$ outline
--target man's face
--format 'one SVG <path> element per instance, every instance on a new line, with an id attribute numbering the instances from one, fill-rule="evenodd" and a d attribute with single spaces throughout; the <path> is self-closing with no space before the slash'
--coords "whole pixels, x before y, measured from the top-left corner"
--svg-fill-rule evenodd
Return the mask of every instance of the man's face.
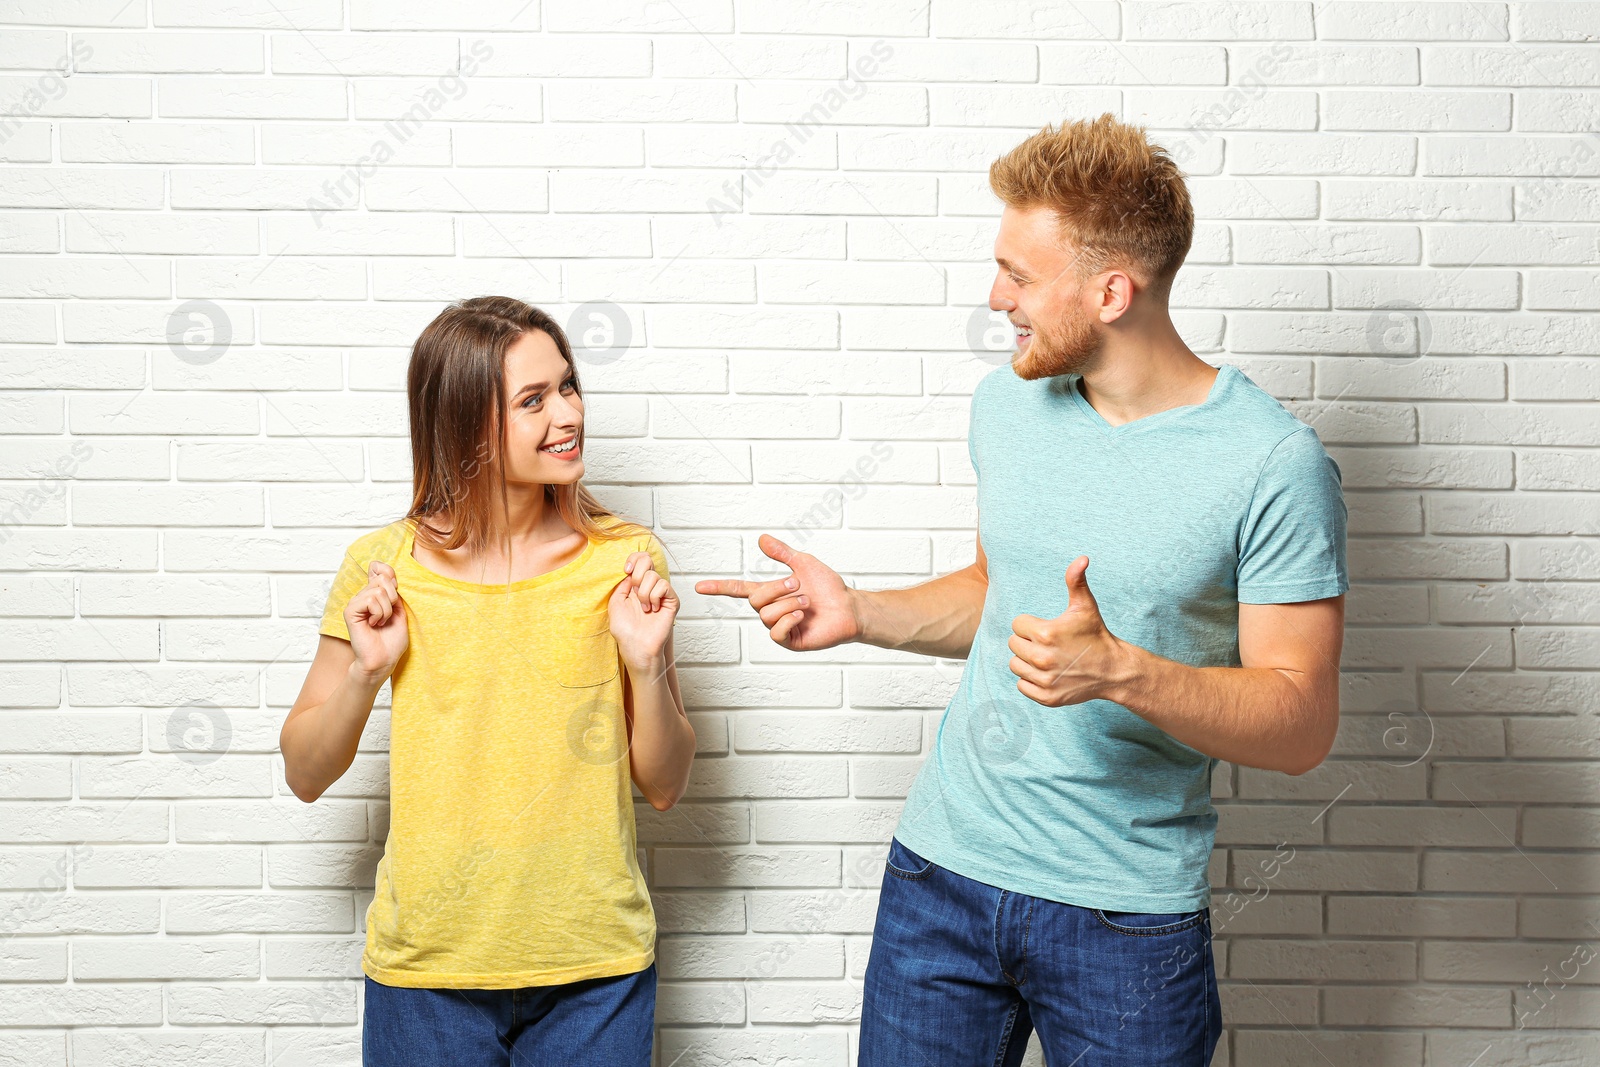
<path id="1" fill-rule="evenodd" d="M 1018 350 L 1012 364 L 1014 372 L 1024 380 L 1083 371 L 1093 363 L 1105 341 L 1104 327 L 1087 304 L 1088 291 L 1076 270 L 1076 254 L 1064 246 L 1054 214 L 1044 207 L 1018 208 L 1005 207 L 993 251 L 998 267 L 989 302 L 990 309 L 1006 312 L 1017 332 Z"/>

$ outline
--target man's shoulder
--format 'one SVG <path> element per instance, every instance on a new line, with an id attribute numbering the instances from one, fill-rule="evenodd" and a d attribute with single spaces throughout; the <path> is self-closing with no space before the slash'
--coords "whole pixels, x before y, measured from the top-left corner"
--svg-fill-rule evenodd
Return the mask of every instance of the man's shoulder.
<path id="1" fill-rule="evenodd" d="M 972 393 L 972 400 L 975 407 L 980 401 L 992 398 L 1012 383 L 1021 383 L 1021 379 L 1016 376 L 1009 362 L 995 367 L 981 376 L 975 384 Z"/>
<path id="2" fill-rule="evenodd" d="M 1067 374 L 1030 379 L 1020 377 L 1009 362 L 992 369 L 979 378 L 973 388 L 971 406 L 974 417 L 987 413 L 1002 420 L 995 425 L 1004 425 L 1007 418 L 1014 415 L 1026 417 L 1032 414 L 1042 414 L 1056 409 L 1070 394 L 1077 375 Z"/>
<path id="3" fill-rule="evenodd" d="M 1218 408 L 1217 429 L 1226 433 L 1237 443 L 1247 443 L 1254 448 L 1272 452 L 1281 446 L 1296 448 L 1310 446 L 1321 449 L 1320 440 L 1313 426 L 1300 418 L 1269 392 L 1254 381 L 1242 369 L 1225 363 L 1219 372 L 1230 376 L 1230 387 Z"/>

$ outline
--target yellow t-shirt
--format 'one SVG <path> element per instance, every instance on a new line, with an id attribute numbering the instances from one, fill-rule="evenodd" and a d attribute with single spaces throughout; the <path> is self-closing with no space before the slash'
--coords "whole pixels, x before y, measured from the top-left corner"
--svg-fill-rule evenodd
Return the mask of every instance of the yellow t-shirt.
<path id="1" fill-rule="evenodd" d="M 607 604 L 632 551 L 650 551 L 657 573 L 668 577 L 663 547 L 643 526 L 621 540 L 590 541 L 577 558 L 553 571 L 513 583 L 481 585 L 428 571 L 412 554 L 414 525 L 402 520 L 358 538 L 349 548 L 330 593 L 319 632 L 349 640 L 342 609 L 367 582 L 367 563 L 379 559 L 392 565 L 407 613 L 409 647 L 391 676 L 390 829 L 367 916 L 363 972 L 392 986 L 501 989 L 561 983 L 638 972 L 654 961 L 655 918 L 637 855 L 623 694 L 624 668 L 608 626 Z"/>

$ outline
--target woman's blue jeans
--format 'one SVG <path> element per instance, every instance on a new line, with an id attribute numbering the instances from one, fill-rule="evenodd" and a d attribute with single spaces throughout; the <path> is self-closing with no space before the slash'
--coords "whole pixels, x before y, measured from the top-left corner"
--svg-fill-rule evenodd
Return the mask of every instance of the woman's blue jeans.
<path id="1" fill-rule="evenodd" d="M 894 838 L 890 846 L 865 980 L 858 1067 L 1017 1067 L 1035 1029 L 1050 1067 L 1207 1067 L 1221 1033 L 1222 1021 L 1212 951 L 1209 909 L 1173 914 L 1107 912 L 1015 893 L 971 879 L 927 861 Z"/>
<path id="2" fill-rule="evenodd" d="M 641 972 L 559 985 L 503 989 L 406 988 L 387 986 L 366 976 L 363 1028 L 363 1067 L 651 1067 L 657 972 L 654 963 Z"/>

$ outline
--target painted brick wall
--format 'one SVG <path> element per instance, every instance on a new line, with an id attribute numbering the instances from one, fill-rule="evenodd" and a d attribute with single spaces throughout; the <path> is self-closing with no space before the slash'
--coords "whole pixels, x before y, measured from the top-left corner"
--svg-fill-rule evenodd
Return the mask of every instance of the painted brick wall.
<path id="1" fill-rule="evenodd" d="M 985 183 L 987 163 L 1045 122 L 1112 112 L 1149 126 L 1190 172 L 1200 225 L 1174 298 L 1181 332 L 1206 359 L 1237 364 L 1314 426 L 1342 466 L 1353 521 L 1344 721 L 1334 757 L 1305 777 L 1220 767 L 1214 910 L 1229 1029 L 1216 1062 L 1240 1067 L 1600 1064 L 1600 323 L 1600 3 L 1172 2 L 1088 0 L 489 0 L 465 6 L 407 0 L 3 0 L 0 10 L 0 632 L 0 1063 L 92 1067 L 171 1062 L 318 1067 L 358 1063 L 361 923 L 387 824 L 384 706 L 349 773 L 314 806 L 289 795 L 274 745 L 315 644 L 315 618 L 345 544 L 399 514 L 410 499 L 403 378 L 409 342 L 448 299 L 506 292 L 571 322 L 591 399 L 590 481 L 614 506 L 656 525 L 683 595 L 680 673 L 703 747 L 687 801 L 639 820 L 661 924 L 660 1064 L 848 1066 L 884 844 L 961 666 L 859 647 L 802 658 L 775 646 L 748 615 L 693 593 L 695 577 L 767 571 L 754 537 L 772 530 L 869 586 L 908 584 L 971 560 L 975 496 L 963 438 L 972 384 L 1000 362 L 986 308 L 997 207 Z"/>

